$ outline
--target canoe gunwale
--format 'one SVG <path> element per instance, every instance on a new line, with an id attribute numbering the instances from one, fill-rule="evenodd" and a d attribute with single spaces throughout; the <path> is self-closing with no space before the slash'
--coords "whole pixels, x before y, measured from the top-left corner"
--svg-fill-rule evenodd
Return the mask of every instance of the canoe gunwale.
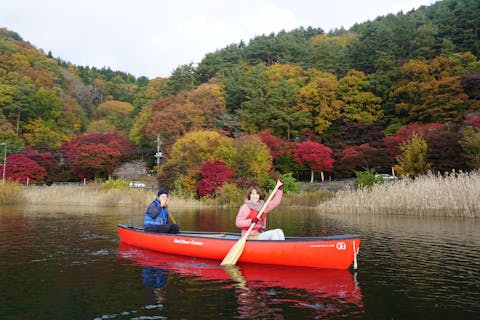
<path id="1" fill-rule="evenodd" d="M 149 232 L 140 227 L 133 226 L 129 226 L 124 224 L 119 224 L 118 227 L 121 228 L 147 234 L 162 236 L 166 236 L 177 237 L 181 236 L 184 237 L 207 238 L 211 238 L 216 240 L 231 241 L 235 241 L 240 239 L 240 233 L 225 232 L 197 231 L 181 231 L 176 234 L 163 233 Z M 314 241 L 328 241 L 345 240 L 361 238 L 362 236 L 358 234 L 343 234 L 341 235 L 335 235 L 316 237 L 285 237 L 285 240 L 260 240 L 248 239 L 248 241 L 257 242 L 268 242 L 266 241 L 275 242 L 294 242 L 299 241 L 303 242 Z M 225 237 L 216 235 L 225 235 Z"/>

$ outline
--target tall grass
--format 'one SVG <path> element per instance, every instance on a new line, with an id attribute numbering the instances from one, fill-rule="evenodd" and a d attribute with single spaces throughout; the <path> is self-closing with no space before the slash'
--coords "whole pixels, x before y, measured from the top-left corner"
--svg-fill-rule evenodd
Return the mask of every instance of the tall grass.
<path id="1" fill-rule="evenodd" d="M 12 182 L 8 180 L 4 182 L 0 182 L 0 204 L 17 204 L 22 202 L 23 198 L 23 189 L 22 185 L 16 182 Z"/>
<path id="2" fill-rule="evenodd" d="M 146 207 L 156 196 L 156 190 L 138 188 L 134 189 L 104 189 L 101 185 L 92 184 L 88 185 L 79 185 L 41 186 L 25 187 L 23 204 L 30 205 L 71 205 L 104 207 L 108 206 L 113 207 L 129 206 Z M 169 207 L 201 207 L 206 205 L 197 200 L 184 198 L 171 195 L 169 202 Z"/>
<path id="3" fill-rule="evenodd" d="M 474 171 L 469 173 L 457 173 L 453 172 L 444 176 L 431 174 L 419 177 L 413 180 L 407 179 L 375 185 L 369 189 L 345 190 L 337 192 L 333 198 L 321 204 L 317 207 L 326 212 L 346 212 L 363 214 L 367 213 L 380 214 L 434 215 L 445 216 L 472 217 L 480 218 L 480 171 Z"/>

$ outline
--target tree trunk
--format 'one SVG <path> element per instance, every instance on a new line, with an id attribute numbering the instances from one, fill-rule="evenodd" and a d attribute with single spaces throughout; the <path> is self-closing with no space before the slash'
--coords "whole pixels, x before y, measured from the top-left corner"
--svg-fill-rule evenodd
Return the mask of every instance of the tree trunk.
<path id="1" fill-rule="evenodd" d="M 324 173 L 325 172 L 321 171 L 321 181 L 324 182 Z"/>
<path id="2" fill-rule="evenodd" d="M 311 179 L 310 183 L 313 183 L 314 181 L 314 171 L 315 170 L 311 169 Z"/>

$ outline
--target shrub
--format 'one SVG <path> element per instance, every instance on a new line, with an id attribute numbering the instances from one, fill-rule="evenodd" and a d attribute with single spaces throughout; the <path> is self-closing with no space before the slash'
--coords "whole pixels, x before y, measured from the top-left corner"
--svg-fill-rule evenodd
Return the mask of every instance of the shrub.
<path id="1" fill-rule="evenodd" d="M 244 199 L 244 192 L 233 183 L 226 183 L 220 188 L 219 193 L 216 199 L 219 205 L 233 204 L 238 205 L 242 203 Z"/>
<path id="2" fill-rule="evenodd" d="M 356 178 L 354 182 L 355 186 L 356 187 L 361 189 L 365 188 L 369 188 L 373 186 L 374 184 L 379 182 L 383 182 L 383 178 L 379 178 L 375 177 L 375 171 L 373 170 L 370 170 L 366 171 L 355 171 Z"/>
<path id="3" fill-rule="evenodd" d="M 104 182 L 101 184 L 102 189 L 106 190 L 113 189 L 125 189 L 129 188 L 129 181 L 124 179 L 109 179 Z"/>
<path id="4" fill-rule="evenodd" d="M 283 188 L 284 193 L 300 193 L 300 185 L 292 175 L 292 173 L 285 173 L 287 174 L 280 175 L 278 179 L 282 179 L 284 183 Z M 270 190 L 273 190 L 276 184 L 276 180 L 270 180 L 269 179 L 267 188 Z"/>

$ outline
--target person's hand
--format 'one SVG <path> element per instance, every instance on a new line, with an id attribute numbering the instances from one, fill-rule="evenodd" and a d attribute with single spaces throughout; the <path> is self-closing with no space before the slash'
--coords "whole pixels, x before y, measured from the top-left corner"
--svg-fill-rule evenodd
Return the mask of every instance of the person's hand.
<path id="1" fill-rule="evenodd" d="M 281 190 L 283 189 L 284 181 L 282 179 L 278 179 L 277 181 L 277 185 L 279 185 L 279 188 L 277 189 Z"/>
<path id="2" fill-rule="evenodd" d="M 257 224 L 259 222 L 263 220 L 260 218 L 255 217 L 251 219 L 251 222 Z"/>

